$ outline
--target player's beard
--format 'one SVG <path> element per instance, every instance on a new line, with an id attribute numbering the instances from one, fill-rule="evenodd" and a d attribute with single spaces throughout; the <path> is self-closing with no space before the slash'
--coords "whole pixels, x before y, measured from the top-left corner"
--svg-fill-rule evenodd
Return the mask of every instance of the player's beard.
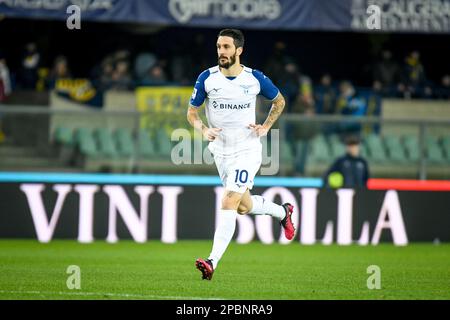
<path id="1" fill-rule="evenodd" d="M 221 68 L 228 69 L 236 63 L 236 54 L 235 54 L 231 56 L 230 57 L 229 61 L 225 62 L 226 63 L 221 63 L 220 59 L 222 58 L 220 57 L 219 56 L 218 63 Z"/>

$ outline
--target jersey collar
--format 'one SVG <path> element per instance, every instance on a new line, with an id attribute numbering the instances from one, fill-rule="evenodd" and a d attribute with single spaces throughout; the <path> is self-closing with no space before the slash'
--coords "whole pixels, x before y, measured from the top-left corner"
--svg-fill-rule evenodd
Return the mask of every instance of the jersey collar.
<path id="1" fill-rule="evenodd" d="M 227 78 L 228 77 L 224 75 L 221 71 L 220 66 L 218 66 L 219 73 L 228 81 L 233 81 L 237 79 L 242 73 L 243 75 L 244 69 L 245 71 L 245 66 L 241 64 L 242 69 L 240 73 L 231 80 Z"/>

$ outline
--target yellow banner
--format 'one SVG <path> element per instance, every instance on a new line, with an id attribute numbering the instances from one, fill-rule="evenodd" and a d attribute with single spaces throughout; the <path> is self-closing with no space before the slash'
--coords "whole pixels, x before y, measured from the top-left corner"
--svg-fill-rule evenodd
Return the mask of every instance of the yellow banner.
<path id="1" fill-rule="evenodd" d="M 187 109 L 189 104 L 189 101 L 193 91 L 193 87 L 141 87 L 136 89 L 137 110 L 142 113 L 140 127 L 150 130 L 149 131 L 155 134 L 158 129 L 163 128 L 169 136 L 174 129 L 179 128 L 184 128 L 190 130 L 191 127 L 186 118 Z"/>
<path id="2" fill-rule="evenodd" d="M 55 84 L 55 88 L 57 92 L 63 94 L 67 94 L 69 98 L 79 102 L 87 102 L 91 100 L 95 97 L 97 93 L 95 88 L 93 87 L 91 82 L 87 79 L 58 79 Z"/>
<path id="3" fill-rule="evenodd" d="M 137 99 L 137 105 L 138 111 L 145 112 L 151 111 L 154 112 L 167 112 L 174 113 L 186 111 L 191 96 L 193 91 L 193 87 L 141 87 L 136 89 Z"/>

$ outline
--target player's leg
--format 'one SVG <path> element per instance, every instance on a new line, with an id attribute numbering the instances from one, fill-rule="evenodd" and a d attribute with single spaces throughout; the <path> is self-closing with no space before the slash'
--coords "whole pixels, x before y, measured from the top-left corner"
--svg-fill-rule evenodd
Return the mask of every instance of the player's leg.
<path id="1" fill-rule="evenodd" d="M 235 231 L 237 214 L 237 209 L 239 205 L 242 195 L 243 194 L 237 191 L 226 190 L 226 191 L 222 199 L 222 206 L 218 216 L 218 220 L 216 224 L 216 228 L 214 236 L 213 245 L 211 252 L 207 260 L 197 259 L 196 264 L 197 268 L 203 273 L 203 279 L 211 280 L 214 271 L 232 239 Z"/>
<path id="2" fill-rule="evenodd" d="M 222 205 L 218 217 L 212 251 L 208 258 L 215 270 L 226 249 L 231 241 L 235 231 L 238 209 L 244 196 L 249 196 L 248 189 L 252 187 L 254 176 L 258 170 L 261 162 L 256 153 L 256 157 L 251 160 L 251 156 L 247 154 L 241 154 L 231 158 L 214 158 L 225 187 L 225 192 L 222 198 Z"/>
<path id="3" fill-rule="evenodd" d="M 256 215 L 269 215 L 279 220 L 282 227 L 283 227 L 285 236 L 288 240 L 292 240 L 295 235 L 295 228 L 292 219 L 293 207 L 290 203 L 286 203 L 279 205 L 275 203 L 265 199 L 264 197 L 257 195 L 253 195 L 250 197 L 252 204 L 249 214 Z"/>
<path id="4" fill-rule="evenodd" d="M 238 214 L 245 215 L 249 213 L 251 211 L 252 207 L 252 203 L 250 191 L 247 189 L 244 194 L 243 194 L 239 205 L 237 211 Z"/>
<path id="5" fill-rule="evenodd" d="M 295 229 L 291 217 L 293 211 L 293 207 L 291 204 L 287 203 L 280 205 L 266 199 L 259 195 L 251 195 L 248 188 L 243 195 L 237 211 L 240 214 L 269 215 L 279 220 L 284 229 L 286 238 L 290 240 L 295 236 Z M 256 156 L 249 159 L 249 163 L 254 163 L 252 174 L 254 176 L 259 169 L 260 165 L 259 159 Z M 253 185 L 253 180 L 248 186 L 251 189 Z"/>
<path id="6" fill-rule="evenodd" d="M 250 198 L 252 204 L 250 209 L 249 214 L 256 215 L 269 215 L 280 220 L 284 219 L 286 216 L 286 212 L 284 207 L 266 199 L 259 195 L 251 195 Z"/>
<path id="7" fill-rule="evenodd" d="M 282 206 L 274 203 L 265 199 L 259 195 L 251 195 L 250 190 L 253 186 L 253 179 L 249 179 L 246 190 L 242 195 L 237 211 L 240 214 L 268 215 L 281 220 L 285 218 L 287 214 L 285 208 Z M 254 155 L 254 156 L 247 158 L 248 170 L 252 176 L 255 176 L 260 167 L 261 161 L 258 154 Z M 243 178 L 238 176 L 236 180 Z"/>
<path id="8" fill-rule="evenodd" d="M 270 215 L 281 220 L 286 217 L 286 212 L 283 206 L 274 203 L 265 199 L 261 196 L 257 195 L 251 195 L 249 190 L 246 190 L 242 197 L 241 201 L 238 208 L 238 213 L 241 214 L 267 215 Z"/>
<path id="9" fill-rule="evenodd" d="M 212 263 L 215 270 L 226 249 L 231 241 L 235 231 L 237 214 L 237 210 L 243 194 L 236 191 L 226 190 L 222 199 L 222 206 L 220 211 L 218 217 L 217 225 L 214 237 L 213 248 L 208 258 Z"/>
<path id="10" fill-rule="evenodd" d="M 226 190 L 223 196 L 221 209 L 218 215 L 214 237 L 212 250 L 207 260 L 199 258 L 196 262 L 196 267 L 203 273 L 203 279 L 211 280 L 213 273 L 225 251 L 231 241 L 235 231 L 237 214 L 237 210 L 244 191 L 237 186 L 231 183 L 232 181 L 229 175 L 231 171 L 230 168 L 234 167 L 235 160 L 216 156 L 214 158 L 222 182 Z"/>

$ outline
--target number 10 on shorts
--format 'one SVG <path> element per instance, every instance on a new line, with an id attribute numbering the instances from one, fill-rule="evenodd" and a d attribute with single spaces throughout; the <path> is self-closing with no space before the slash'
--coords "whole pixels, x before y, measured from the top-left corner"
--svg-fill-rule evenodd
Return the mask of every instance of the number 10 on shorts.
<path id="1" fill-rule="evenodd" d="M 236 172 L 235 181 L 233 182 L 237 183 L 238 181 L 242 183 L 246 183 L 248 179 L 248 171 L 246 170 L 240 170 L 238 169 L 234 171 Z"/>

